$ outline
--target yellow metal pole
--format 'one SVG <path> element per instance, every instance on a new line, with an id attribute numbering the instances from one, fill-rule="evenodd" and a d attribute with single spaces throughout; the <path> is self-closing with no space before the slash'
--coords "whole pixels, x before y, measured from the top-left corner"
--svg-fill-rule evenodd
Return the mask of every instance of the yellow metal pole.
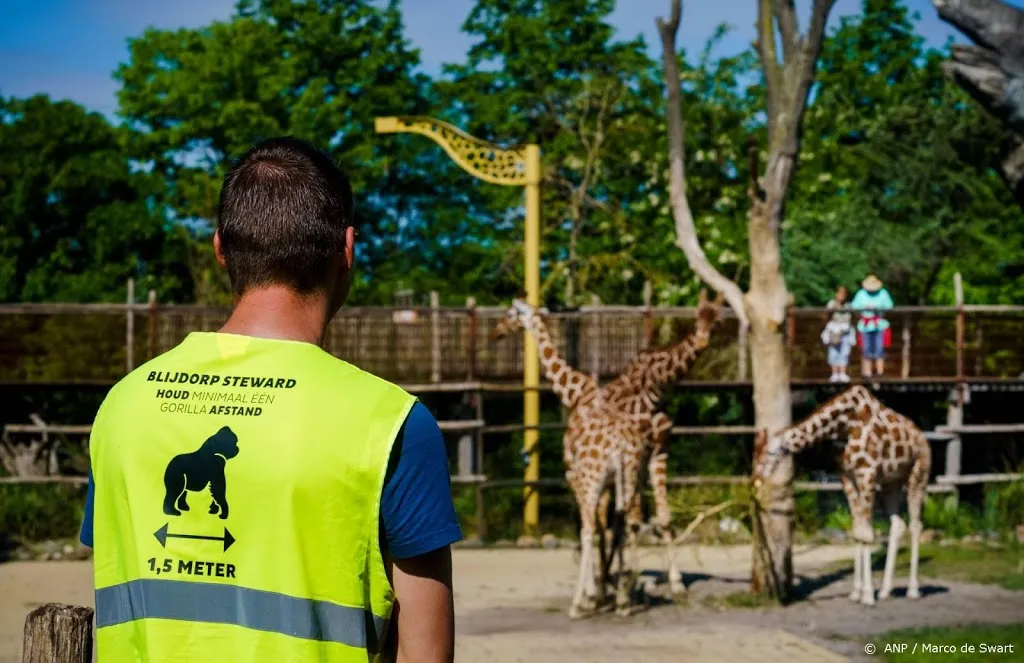
<path id="1" fill-rule="evenodd" d="M 375 132 L 380 133 L 417 133 L 427 137 L 439 144 L 457 164 L 473 176 L 495 184 L 526 187 L 526 219 L 524 237 L 525 290 L 528 303 L 535 308 L 540 306 L 540 279 L 539 275 L 541 154 L 539 145 L 532 144 L 507 150 L 480 140 L 451 125 L 433 118 L 419 116 L 375 117 Z M 530 333 L 524 333 L 524 425 L 528 428 L 524 432 L 524 451 L 527 455 L 527 465 L 524 472 L 524 481 L 533 482 L 539 480 L 539 455 L 537 426 L 539 422 L 539 359 L 536 345 Z M 536 486 L 524 487 L 524 507 L 523 520 L 525 533 L 535 535 L 539 519 L 539 494 Z"/>
<path id="2" fill-rule="evenodd" d="M 540 184 L 541 176 L 540 149 L 538 145 L 526 145 L 526 216 L 524 236 L 524 266 L 527 303 L 536 308 L 540 305 L 539 257 L 540 233 Z M 537 346 L 530 332 L 524 332 L 524 424 L 527 428 L 524 432 L 523 444 L 528 460 L 524 475 L 525 482 L 536 482 L 539 478 L 539 432 L 536 427 L 539 423 L 539 360 Z M 524 511 L 523 516 L 524 534 L 535 535 L 539 521 L 539 493 L 536 486 L 527 484 L 524 488 Z"/>

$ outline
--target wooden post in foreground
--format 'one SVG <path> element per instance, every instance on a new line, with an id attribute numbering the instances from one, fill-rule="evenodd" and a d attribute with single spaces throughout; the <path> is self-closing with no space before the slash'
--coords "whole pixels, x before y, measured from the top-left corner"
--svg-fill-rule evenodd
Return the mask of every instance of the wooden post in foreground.
<path id="1" fill-rule="evenodd" d="M 37 608 L 28 614 L 25 621 L 22 663 L 92 663 L 92 624 L 94 612 L 93 608 L 53 603 L 48 603 Z"/>

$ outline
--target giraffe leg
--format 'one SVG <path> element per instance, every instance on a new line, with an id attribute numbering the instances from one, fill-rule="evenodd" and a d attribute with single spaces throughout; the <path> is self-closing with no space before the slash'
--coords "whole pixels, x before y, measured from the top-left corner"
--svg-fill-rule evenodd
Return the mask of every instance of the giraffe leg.
<path id="1" fill-rule="evenodd" d="M 900 541 L 906 529 L 906 525 L 898 513 L 901 495 L 898 490 L 891 490 L 886 492 L 884 498 L 886 510 L 890 518 L 890 525 L 889 538 L 883 579 L 878 598 L 880 600 L 887 599 L 891 594 L 896 557 L 898 552 Z"/>
<path id="2" fill-rule="evenodd" d="M 597 534 L 599 549 L 599 567 L 596 582 L 597 589 L 596 594 L 596 600 L 599 605 L 603 603 L 606 597 L 608 578 L 611 562 L 610 556 L 614 556 L 614 532 L 608 520 L 608 509 L 610 505 L 611 493 L 607 488 L 601 494 L 597 514 Z"/>
<path id="3" fill-rule="evenodd" d="M 862 569 L 862 592 L 861 603 L 865 605 L 873 605 L 875 602 L 872 578 L 871 557 L 871 544 L 860 544 L 862 555 L 861 567 Z"/>
<path id="4" fill-rule="evenodd" d="M 862 544 L 856 543 L 854 547 L 854 559 L 853 586 L 849 598 L 855 602 L 859 602 L 862 594 L 862 572 L 861 568 L 862 556 Z"/>
<path id="5" fill-rule="evenodd" d="M 862 556 L 861 545 L 858 541 L 854 548 L 854 560 L 853 583 L 852 589 L 849 598 L 853 601 L 859 601 L 862 593 L 862 575 L 861 566 Z M 855 483 L 850 476 L 843 474 L 840 478 L 843 490 L 847 498 L 852 513 L 854 509 L 854 505 L 858 497 Z"/>
<path id="6" fill-rule="evenodd" d="M 582 616 L 585 608 L 585 590 L 588 583 L 586 576 L 590 575 L 590 582 L 593 582 L 593 522 L 587 522 L 581 530 L 581 550 L 579 571 L 576 589 L 569 613 L 570 619 L 577 619 Z"/>
<path id="7" fill-rule="evenodd" d="M 676 564 L 674 545 L 674 532 L 671 525 L 671 513 L 668 502 L 667 487 L 667 449 L 663 442 L 653 451 L 648 464 L 648 475 L 653 488 L 655 507 L 655 520 L 660 530 L 660 536 L 663 549 L 664 559 L 671 595 L 685 593 L 686 589 Z"/>
<path id="8" fill-rule="evenodd" d="M 907 595 L 908 599 L 920 599 L 920 593 L 918 573 L 919 549 L 919 540 L 922 529 L 921 512 L 922 504 L 925 497 L 929 471 L 930 462 L 919 458 L 915 464 L 908 482 L 907 496 L 910 537 L 911 543 L 911 556 Z"/>
<path id="9" fill-rule="evenodd" d="M 850 503 L 851 512 L 853 523 L 853 537 L 861 546 L 861 592 L 860 603 L 867 605 L 875 603 L 872 579 L 871 559 L 871 548 L 874 542 L 874 533 L 870 523 L 873 511 L 876 473 L 874 469 L 866 468 L 858 471 L 853 480 L 854 484 L 853 489 L 854 496 Z"/>
<path id="10" fill-rule="evenodd" d="M 600 497 L 600 485 L 582 486 L 577 480 L 571 484 L 576 497 L 581 520 L 579 572 L 575 592 L 569 611 L 569 618 L 574 619 L 581 618 L 585 609 L 591 607 L 587 601 L 587 590 L 592 589 L 594 580 L 594 559 L 593 550 L 595 527 L 596 505 Z"/>
<path id="11" fill-rule="evenodd" d="M 619 553 L 619 566 L 620 570 L 616 598 L 616 615 L 625 616 L 630 615 L 631 594 L 634 583 L 633 574 L 636 565 L 637 551 L 637 537 L 633 531 L 628 533 L 629 560 L 627 565 L 625 553 L 620 546 Z M 627 504 L 632 504 L 636 490 L 638 468 L 635 464 L 625 461 L 619 463 L 617 478 L 617 482 L 621 490 L 621 496 L 617 501 L 617 505 L 624 510 Z M 620 512 L 620 516 L 625 516 L 625 512 Z"/>

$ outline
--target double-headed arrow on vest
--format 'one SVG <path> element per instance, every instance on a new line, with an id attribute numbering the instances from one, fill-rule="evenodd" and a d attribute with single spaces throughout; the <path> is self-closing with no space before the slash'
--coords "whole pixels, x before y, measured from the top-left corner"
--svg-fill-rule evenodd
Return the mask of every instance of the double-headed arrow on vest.
<path id="1" fill-rule="evenodd" d="M 236 541 L 225 526 L 223 537 L 219 537 L 187 534 L 174 534 L 168 532 L 169 522 L 154 533 L 155 538 L 159 541 L 162 547 L 166 548 L 166 538 L 172 538 L 193 539 L 204 540 L 223 541 L 223 550 L 225 551 Z"/>

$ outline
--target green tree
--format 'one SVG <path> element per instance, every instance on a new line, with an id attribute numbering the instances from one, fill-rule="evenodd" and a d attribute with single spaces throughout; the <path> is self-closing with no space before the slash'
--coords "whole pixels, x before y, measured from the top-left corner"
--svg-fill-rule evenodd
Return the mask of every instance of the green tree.
<path id="1" fill-rule="evenodd" d="M 174 235 L 167 232 L 168 223 L 154 203 L 159 183 L 147 174 L 132 169 L 124 156 L 125 131 L 112 127 L 104 117 L 67 101 L 54 102 L 44 95 L 26 99 L 0 98 L 0 301 L 124 301 L 127 278 L 136 278 L 140 291 L 155 287 L 174 296 L 188 288 L 188 274 L 178 267 L 183 247 Z"/>
<path id="2" fill-rule="evenodd" d="M 132 155 L 166 178 L 165 204 L 176 221 L 189 227 L 198 244 L 191 254 L 198 284 L 207 284 L 209 292 L 197 292 L 204 299 L 224 292 L 223 275 L 213 267 L 208 242 L 215 221 L 220 182 L 231 163 L 259 138 L 285 134 L 302 137 L 327 150 L 349 174 L 357 197 L 356 214 L 362 237 L 358 256 L 362 275 L 354 290 L 353 300 L 387 299 L 391 284 L 370 277 L 404 274 L 413 279 L 431 267 L 419 240 L 425 236 L 423 216 L 438 211 L 437 201 L 446 199 L 445 175 L 452 168 L 405 137 L 383 139 L 373 133 L 375 116 L 426 113 L 430 108 L 427 77 L 414 72 L 419 56 L 404 37 L 397 0 L 383 6 L 364 0 L 333 0 L 316 3 L 294 3 L 283 0 L 241 0 L 229 22 L 217 22 L 200 29 L 150 30 L 130 42 L 131 60 L 117 69 L 119 112 L 135 131 Z"/>
<path id="3" fill-rule="evenodd" d="M 952 303 L 952 272 L 961 271 L 983 301 L 1012 301 L 1021 286 L 1018 279 L 1006 277 L 1000 269 L 1021 252 L 1023 236 L 1013 217 L 1017 212 L 997 170 L 1004 130 L 943 77 L 940 64 L 945 54 L 925 49 L 923 39 L 915 33 L 906 8 L 899 0 L 865 0 L 861 16 L 846 18 L 824 43 L 816 97 L 807 114 L 806 151 L 796 181 L 784 248 L 786 275 L 798 303 L 820 305 L 838 284 L 855 285 L 867 271 L 875 271 L 885 278 L 895 297 L 904 304 Z"/>

